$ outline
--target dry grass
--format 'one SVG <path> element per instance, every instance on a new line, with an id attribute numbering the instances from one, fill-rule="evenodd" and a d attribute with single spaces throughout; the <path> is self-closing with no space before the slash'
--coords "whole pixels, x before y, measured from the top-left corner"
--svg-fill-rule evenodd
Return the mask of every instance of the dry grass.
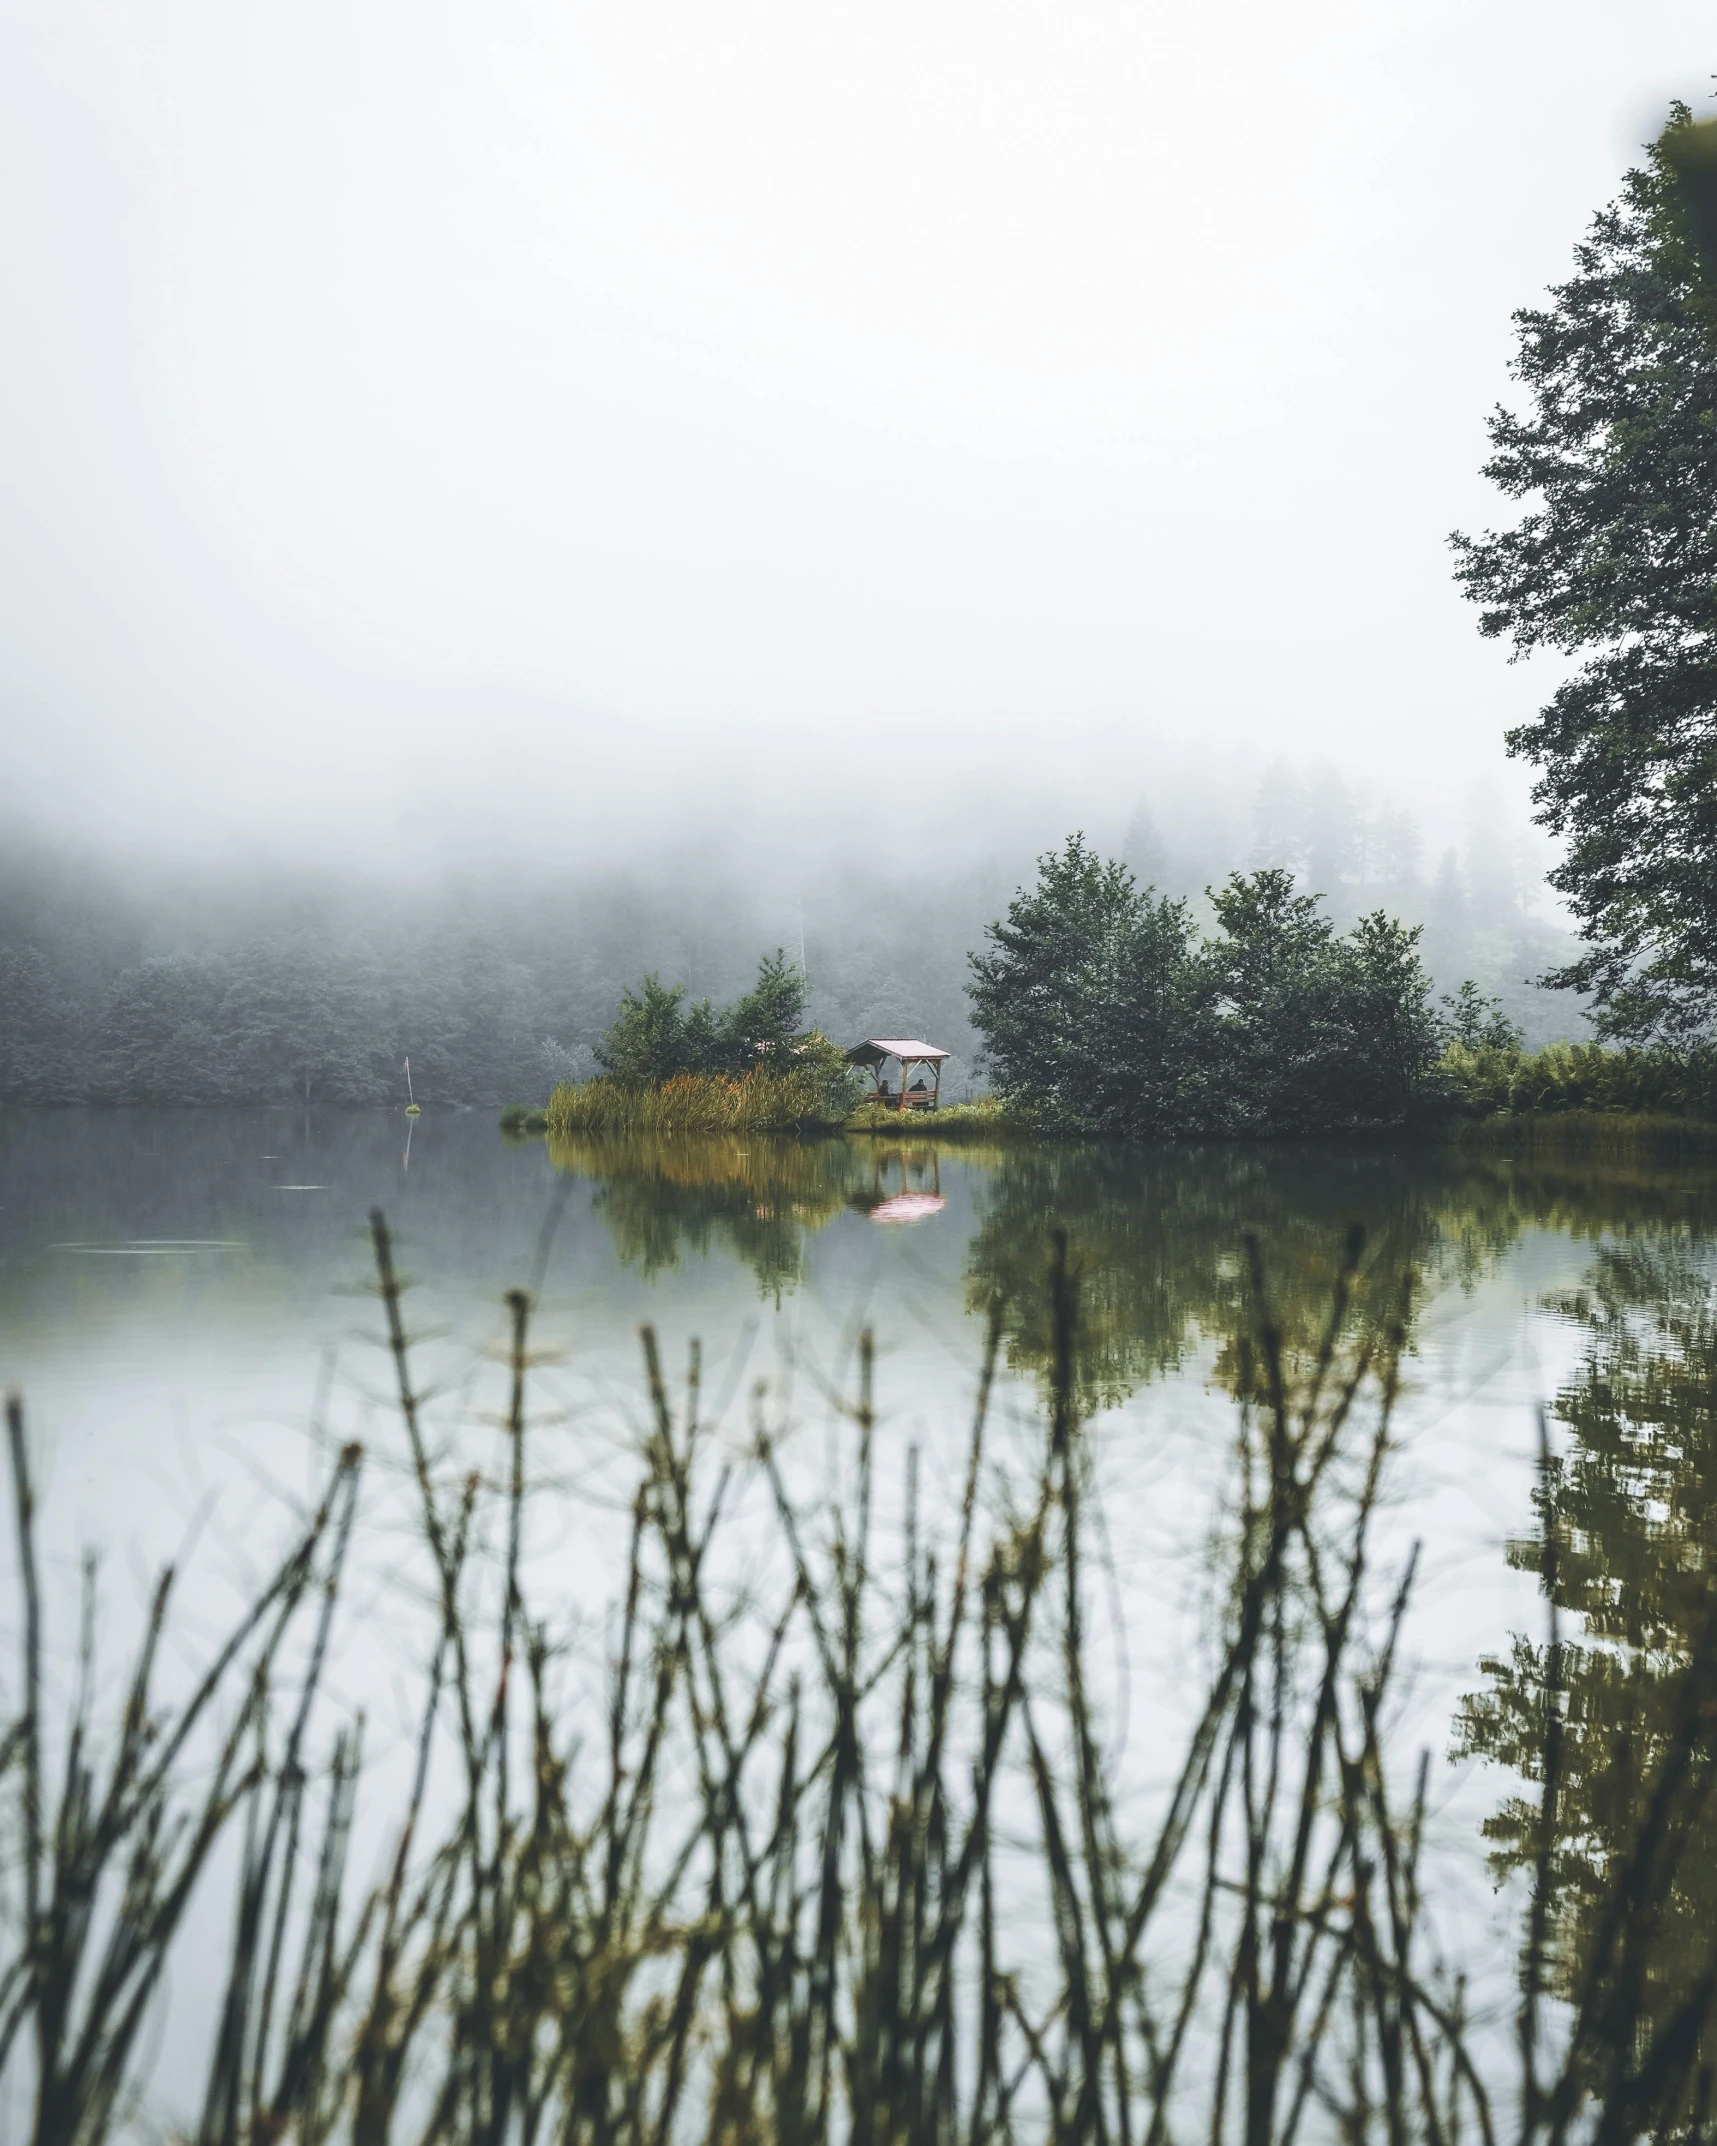
<path id="1" fill-rule="evenodd" d="M 822 1069 L 774 1073 L 759 1070 L 740 1076 L 682 1074 L 654 1088 L 632 1088 L 607 1079 L 556 1086 L 549 1100 L 545 1123 L 550 1135 L 565 1138 L 581 1133 L 812 1131 L 837 1129 L 847 1114 L 846 1094 L 834 1092 Z"/>

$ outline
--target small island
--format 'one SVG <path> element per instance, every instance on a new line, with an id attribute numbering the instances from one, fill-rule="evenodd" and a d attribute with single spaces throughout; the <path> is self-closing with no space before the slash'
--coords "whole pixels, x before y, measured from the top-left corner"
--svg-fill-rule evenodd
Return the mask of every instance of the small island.
<path id="1" fill-rule="evenodd" d="M 909 1116 L 923 1135 L 1112 1139 L 1461 1137 L 1503 1142 L 1629 1139 L 1710 1148 L 1717 1063 L 1709 1046 L 1627 1048 L 1559 1043 L 1530 1054 L 1498 1003 L 1469 982 L 1439 999 L 1419 952 L 1419 930 L 1376 910 L 1342 932 L 1284 869 L 1235 873 L 1209 895 L 1215 930 L 1203 930 L 1188 902 L 1161 896 L 1076 835 L 1040 860 L 1036 884 L 1020 890 L 970 959 L 969 997 L 991 1087 L 981 1098 L 944 1108 L 940 1088 L 949 1050 L 918 1037 L 876 1036 L 843 1047 L 805 1019 L 806 978 L 781 949 L 761 960 L 753 988 L 723 1008 L 649 975 L 627 990 L 597 1053 L 600 1078 L 557 1086 L 542 1111 L 515 1106 L 502 1121 L 514 1132 L 898 1133 Z"/>

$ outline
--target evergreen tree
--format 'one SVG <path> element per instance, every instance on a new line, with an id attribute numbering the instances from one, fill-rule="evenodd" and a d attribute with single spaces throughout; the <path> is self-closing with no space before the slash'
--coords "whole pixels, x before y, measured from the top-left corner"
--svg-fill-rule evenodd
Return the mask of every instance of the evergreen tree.
<path id="1" fill-rule="evenodd" d="M 780 948 L 760 961 L 756 984 L 727 1010 L 719 1022 L 720 1045 L 734 1072 L 750 1071 L 760 1058 L 783 1050 L 801 1035 L 804 1027 L 804 975 Z"/>
<path id="2" fill-rule="evenodd" d="M 660 1084 L 690 1069 L 683 1003 L 684 985 L 664 986 L 654 973 L 645 975 L 639 988 L 624 987 L 617 1016 L 597 1047 L 596 1056 L 605 1074 L 625 1087 L 644 1087 Z"/>
<path id="3" fill-rule="evenodd" d="M 1018 893 L 971 962 L 974 1017 L 992 1076 L 1001 1094 L 1064 1130 L 1140 1135 L 1198 1132 L 1273 1134 L 1398 1123 L 1418 1100 L 1443 1040 L 1417 947 L 1419 932 L 1376 913 L 1339 938 L 1316 896 L 1297 894 L 1290 872 L 1276 867 L 1236 876 L 1212 894 L 1221 936 L 1202 944 L 1184 904 L 1142 895 L 1123 865 L 1100 859 L 1080 835 L 1041 859 L 1036 886 Z"/>
<path id="4" fill-rule="evenodd" d="M 1041 857 L 1036 887 L 1014 895 L 1005 919 L 988 927 L 989 948 L 971 956 L 973 1017 L 984 1038 L 985 1058 L 999 1088 L 1060 1127 L 1088 1131 L 1173 1129 L 1182 1088 L 1178 1064 L 1191 1045 L 1197 988 L 1190 923 L 1183 904 L 1142 895 L 1124 865 L 1099 858 L 1077 833 L 1061 850 Z"/>
<path id="5" fill-rule="evenodd" d="M 1140 886 L 1161 890 L 1166 887 L 1170 868 L 1168 854 L 1155 817 L 1146 801 L 1141 799 L 1132 817 L 1123 845 L 1122 860 Z"/>
<path id="6" fill-rule="evenodd" d="M 1549 307 L 1520 311 L 1514 374 L 1526 390 L 1527 410 L 1494 412 L 1487 477 L 1528 510 L 1511 530 L 1453 538 L 1463 592 L 1481 607 L 1481 632 L 1510 640 L 1517 656 L 1548 647 L 1582 660 L 1534 719 L 1508 733 L 1509 750 L 1542 769 L 1534 792 L 1540 822 L 1567 845 L 1550 881 L 1568 897 L 1587 951 L 1545 980 L 1592 993 L 1604 1032 L 1640 1040 L 1708 1035 L 1717 1014 L 1717 304 L 1682 219 L 1674 168 L 1692 116 L 1678 104 L 1665 135 L 1576 249 L 1576 274 L 1551 292 Z"/>
<path id="7" fill-rule="evenodd" d="M 631 1087 L 655 1086 L 684 1073 L 743 1075 L 760 1067 L 782 1067 L 788 1046 L 802 1038 L 804 1014 L 804 978 L 782 949 L 760 961 L 755 986 L 723 1010 L 706 999 L 684 1009 L 684 985 L 664 986 L 654 973 L 646 975 L 640 987 L 623 989 L 619 1012 L 597 1048 L 596 1057 L 609 1078 Z"/>
<path id="8" fill-rule="evenodd" d="M 85 1025 L 74 1002 L 60 988 L 50 965 L 36 946 L 0 947 L 0 1098 L 15 1102 L 59 1102 L 81 1097 L 87 1081 Z"/>

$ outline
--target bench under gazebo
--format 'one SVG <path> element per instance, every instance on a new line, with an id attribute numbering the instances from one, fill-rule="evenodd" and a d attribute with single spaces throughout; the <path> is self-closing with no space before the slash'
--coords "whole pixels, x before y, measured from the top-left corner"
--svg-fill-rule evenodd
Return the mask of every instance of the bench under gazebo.
<path id="1" fill-rule="evenodd" d="M 866 1039 L 845 1052 L 848 1062 L 869 1072 L 873 1085 L 872 1102 L 900 1110 L 938 1108 L 941 1065 L 951 1055 L 948 1051 L 918 1039 L 878 1039 Z M 891 1086 L 885 1074 L 891 1061 L 900 1067 L 898 1088 Z M 920 1068 L 920 1078 L 912 1082 L 913 1068 Z M 927 1070 L 930 1080 L 922 1078 Z"/>

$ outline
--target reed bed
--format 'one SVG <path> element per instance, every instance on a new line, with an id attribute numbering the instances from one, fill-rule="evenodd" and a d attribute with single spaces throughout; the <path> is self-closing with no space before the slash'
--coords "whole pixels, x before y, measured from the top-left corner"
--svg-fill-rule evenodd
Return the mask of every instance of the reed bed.
<path id="1" fill-rule="evenodd" d="M 1695 2103 L 1717 1963 L 1673 2022 L 1647 2035 L 1627 2008 L 1678 1853 L 1677 1797 L 1710 1757 L 1717 1645 L 1695 1655 L 1659 1781 L 1573 2005 L 1549 2016 L 1560 1724 L 1555 1623 L 1540 1758 L 1541 1851 L 1521 1930 L 1521 1994 L 1510 2065 L 1472 2034 L 1458 1974 L 1437 1960 L 1420 1872 L 1428 1769 L 1397 1782 L 1383 1730 L 1413 1573 L 1373 1569 L 1407 1313 L 1353 1325 L 1364 1247 L 1351 1238 L 1320 1335 L 1290 1350 L 1274 1317 L 1256 1244 L 1246 1247 L 1253 1323 L 1242 1343 L 1220 1644 L 1165 1790 L 1147 1814 L 1116 1795 L 1114 1726 L 1101 1702 L 1090 1451 L 1079 1409 L 1080 1271 L 1058 1237 L 1043 1281 L 1054 1356 L 1046 1403 L 1024 1460 L 1001 1465 L 992 1408 L 1006 1306 L 994 1305 L 952 1513 L 933 1526 L 906 1453 L 894 1537 L 879 1524 L 884 1461 L 868 1335 L 839 1408 L 840 1458 L 813 1505 L 795 1499 L 777 1424 L 760 1398 L 743 1459 L 706 1422 L 698 1352 L 672 1393 L 653 1333 L 642 1333 L 647 1402 L 597 1703 L 556 1703 L 564 1642 L 527 1598 L 522 1541 L 535 1478 L 529 1295 L 511 1295 L 501 1466 L 470 1473 L 432 1445 L 390 1232 L 375 1216 L 376 1289 L 428 1577 L 416 1756 L 376 1879 L 356 1881 L 349 1851 L 364 1786 L 362 1721 L 341 1718 L 322 1687 L 358 1537 L 364 1452 L 342 1450 L 315 1511 L 185 1698 L 160 1700 L 155 1670 L 174 1590 L 164 1575 L 117 1714 L 97 1720 L 92 1591 L 75 1698 L 50 1735 L 34 1500 L 21 1405 L 8 1410 L 22 1605 L 18 1692 L 0 1750 L 15 1842 L 0 1979 L 0 2085 L 34 2142 L 88 2146 L 138 2125 L 142 2040 L 191 1899 L 231 1840 L 239 1847 L 196 2137 L 204 2142 L 431 2140 L 971 2146 L 1003 2141 L 1270 2146 L 1316 2135 L 1442 2145 L 1646 2136 Z M 771 1556 L 725 1535 L 748 1487 L 774 1517 Z M 1552 1602 L 1558 1537 L 1547 1455 L 1544 1559 Z M 752 1576 L 743 1607 L 716 1576 L 730 1548 Z"/>
<path id="2" fill-rule="evenodd" d="M 832 1086 L 824 1069 L 818 1067 L 775 1072 L 758 1069 L 739 1076 L 683 1073 L 655 1087 L 631 1087 L 606 1079 L 555 1087 L 545 1112 L 548 1133 L 564 1138 L 580 1133 L 833 1131 L 848 1115 L 849 1101 L 844 1088 Z"/>

